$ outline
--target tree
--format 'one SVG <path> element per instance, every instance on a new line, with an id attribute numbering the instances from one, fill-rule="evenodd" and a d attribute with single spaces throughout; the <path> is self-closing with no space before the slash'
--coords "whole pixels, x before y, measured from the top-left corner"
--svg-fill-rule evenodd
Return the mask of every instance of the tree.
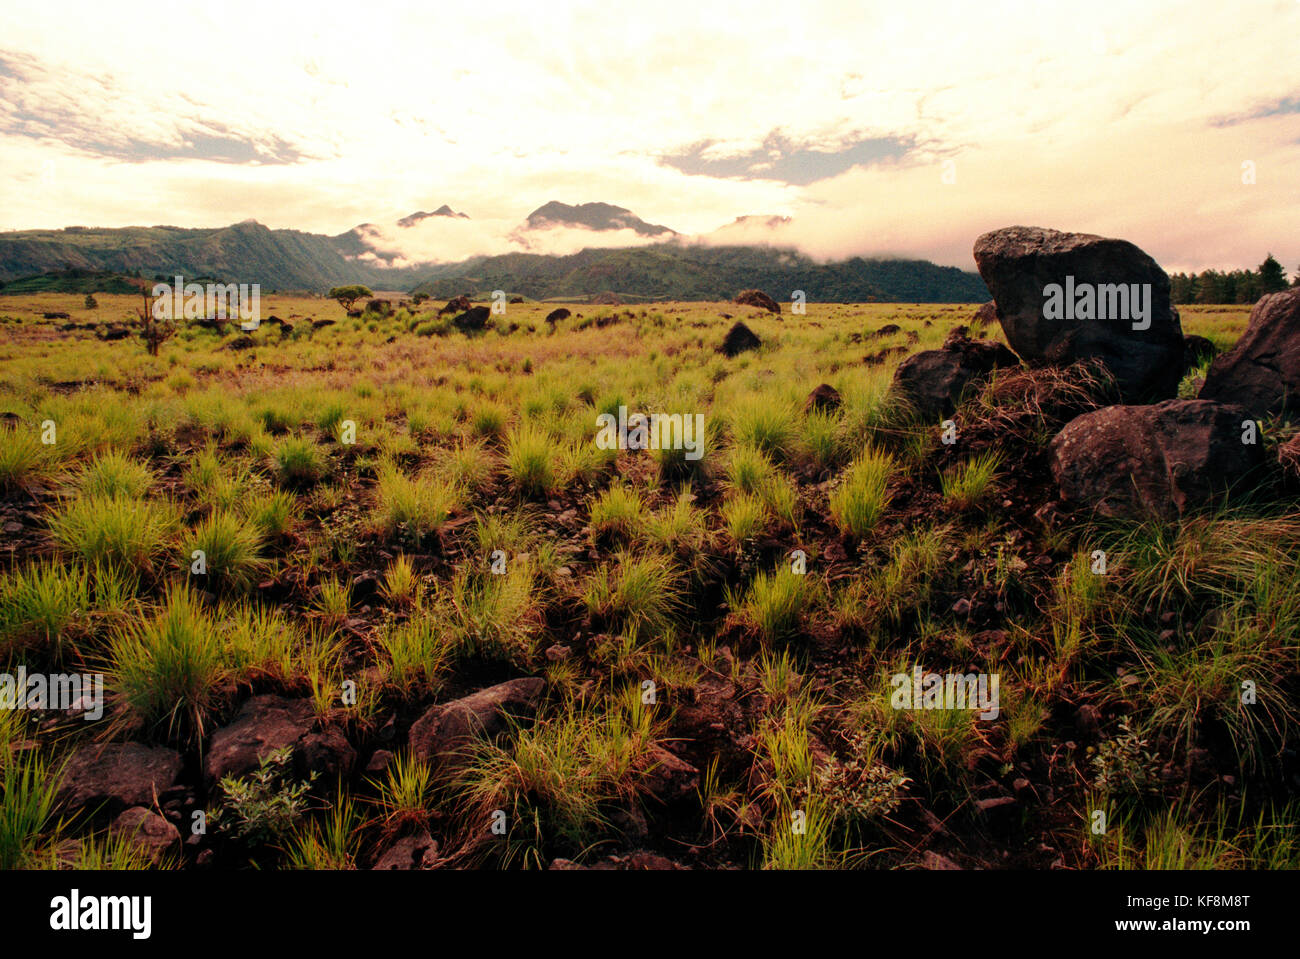
<path id="1" fill-rule="evenodd" d="M 177 328 L 173 318 L 161 319 L 155 315 L 155 307 L 158 298 L 153 295 L 149 286 L 141 285 L 143 308 L 136 311 L 140 319 L 141 334 L 150 355 L 157 356 L 162 343 L 173 336 Z"/>
<path id="2" fill-rule="evenodd" d="M 85 296 L 84 303 L 84 309 L 91 310 L 97 309 L 98 305 L 94 295 L 89 293 Z"/>
<path id="3" fill-rule="evenodd" d="M 1262 294 L 1270 294 L 1287 289 L 1287 277 L 1284 269 L 1278 261 L 1269 253 L 1258 269 L 1261 289 Z"/>
<path id="4" fill-rule="evenodd" d="M 362 298 L 373 296 L 372 290 L 363 285 L 350 285 L 332 288 L 327 295 L 331 298 L 337 300 L 346 312 L 351 312 L 352 308 L 356 301 Z"/>

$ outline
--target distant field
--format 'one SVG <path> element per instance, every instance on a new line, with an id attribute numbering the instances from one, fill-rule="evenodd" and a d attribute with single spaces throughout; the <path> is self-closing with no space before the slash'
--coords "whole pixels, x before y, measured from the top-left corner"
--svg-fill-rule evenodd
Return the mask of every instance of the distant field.
<path id="1" fill-rule="evenodd" d="M 1300 865 L 1295 809 L 1272 801 L 1285 770 L 1277 743 L 1295 734 L 1297 657 L 1300 525 L 1292 514 L 1224 514 L 1169 528 L 1044 519 L 1043 447 L 1056 427 L 1038 411 L 973 396 L 954 417 L 963 439 L 949 446 L 889 394 L 894 367 L 974 319 L 972 305 L 809 304 L 806 315 L 773 315 L 723 302 L 569 307 L 573 316 L 547 326 L 554 303 L 512 305 L 479 337 L 447 331 L 436 304 L 355 320 L 326 298 L 263 296 L 260 312 L 287 322 L 250 335 L 187 328 L 150 358 L 135 338 L 101 341 L 95 329 L 125 322 L 135 296 L 43 294 L 0 298 L 0 655 L 12 670 L 105 672 L 110 705 L 103 724 L 0 712 L 0 755 L 26 779 L 3 799 L 36 807 L 58 787 L 57 763 L 97 735 L 170 747 L 187 761 L 162 810 L 187 835 L 194 810 L 217 814 L 203 841 L 166 852 L 170 865 L 368 867 L 413 836 L 428 865 L 553 866 L 633 855 L 695 867 L 1117 867 Z M 256 693 L 309 702 L 310 719 L 342 740 L 276 775 L 297 814 L 282 821 L 198 773 L 219 729 Z M 432 706 L 520 676 L 546 680 L 534 711 L 453 761 L 422 754 L 410 727 Z M 50 812 L 0 827 L 0 866 L 144 862 L 137 851 L 110 838 L 104 815 L 57 821 Z M 1000 675 L 1001 715 L 990 723 L 965 710 L 892 709 L 888 678 L 914 668 Z M 704 415 L 704 456 L 600 449 L 597 416 L 620 410 Z M 1184 329 L 1228 349 L 1246 325 L 1250 307 L 1180 307 Z M 759 349 L 727 359 L 716 348 L 738 318 L 763 340 Z M 1243 675 L 1269 692 L 1269 711 L 1244 714 L 1235 697 Z M 805 411 L 805 398 L 825 382 L 842 398 L 837 410 Z M 1104 583 L 1085 574 L 1099 545 L 1111 558 Z M 1088 828 L 1101 808 L 1113 826 L 1100 836 Z"/>

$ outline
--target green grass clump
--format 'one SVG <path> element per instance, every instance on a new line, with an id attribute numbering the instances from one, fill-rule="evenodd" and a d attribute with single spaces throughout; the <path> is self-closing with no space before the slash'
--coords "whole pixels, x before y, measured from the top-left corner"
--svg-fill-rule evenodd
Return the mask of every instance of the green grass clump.
<path id="1" fill-rule="evenodd" d="M 944 474 L 941 480 L 942 495 L 946 504 L 957 510 L 965 510 L 980 505 L 993 490 L 1004 457 L 997 451 L 991 451 L 974 457 Z"/>
<path id="2" fill-rule="evenodd" d="M 179 525 L 179 518 L 172 504 L 166 501 L 118 497 L 89 496 L 65 501 L 48 521 L 55 541 L 64 552 L 80 557 L 88 565 L 100 564 L 133 567 L 148 573 L 155 569 Z"/>
<path id="3" fill-rule="evenodd" d="M 556 476 L 553 461 L 555 442 L 548 433 L 524 427 L 512 433 L 508 439 L 506 450 L 506 466 L 508 474 L 516 490 L 526 497 L 539 498 L 548 495 L 556 487 Z"/>
<path id="4" fill-rule="evenodd" d="M 110 648 L 107 684 L 139 719 L 152 726 L 165 724 L 168 732 L 184 731 L 201 737 L 213 702 L 214 690 L 226 672 L 225 647 L 220 633 L 194 593 L 179 586 L 168 590 L 164 607 L 150 619 L 130 624 L 121 630 Z"/>
<path id="5" fill-rule="evenodd" d="M 785 565 L 773 573 L 760 572 L 756 575 L 742 598 L 729 597 L 729 605 L 737 610 L 741 619 L 757 631 L 766 642 L 788 641 L 796 636 L 815 598 L 815 585 L 806 574 L 797 574 Z"/>
<path id="6" fill-rule="evenodd" d="M 78 473 L 73 482 L 74 489 L 83 496 L 109 498 L 119 497 L 136 498 L 144 496 L 154 479 L 153 472 L 145 465 L 116 450 L 111 450 L 97 456 Z"/>
<path id="7" fill-rule="evenodd" d="M 593 541 L 627 542 L 638 534 L 645 521 L 643 499 L 636 491 L 623 485 L 614 485 L 595 499 L 590 508 L 590 528 Z"/>
<path id="8" fill-rule="evenodd" d="M 251 586 L 266 565 L 262 553 L 262 533 L 256 526 L 228 512 L 214 512 L 189 534 L 186 540 L 186 551 L 191 560 L 191 573 L 196 550 L 202 552 L 207 582 L 236 590 L 244 590 Z"/>
<path id="9" fill-rule="evenodd" d="M 832 516 L 842 532 L 857 538 L 867 535 L 876 525 L 884 513 L 889 501 L 887 489 L 894 470 L 894 460 L 888 455 L 868 449 L 846 471 L 839 486 L 831 493 L 829 506 Z"/>
<path id="10" fill-rule="evenodd" d="M 292 436 L 284 439 L 275 447 L 274 462 L 277 476 L 281 484 L 289 487 L 300 488 L 316 484 L 327 472 L 327 462 L 324 454 L 314 439 L 308 436 Z"/>
<path id="11" fill-rule="evenodd" d="M 448 481 L 426 472 L 413 477 L 405 475 L 391 461 L 381 465 L 376 489 L 377 495 L 375 522 L 378 529 L 388 537 L 399 537 L 417 547 L 439 531 L 460 503 L 460 491 Z"/>

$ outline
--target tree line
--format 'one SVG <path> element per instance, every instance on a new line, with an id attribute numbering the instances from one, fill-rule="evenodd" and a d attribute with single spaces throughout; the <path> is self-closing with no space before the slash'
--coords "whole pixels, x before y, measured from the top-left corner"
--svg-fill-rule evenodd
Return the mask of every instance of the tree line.
<path id="1" fill-rule="evenodd" d="M 1175 273 L 1171 275 L 1171 297 L 1174 304 L 1253 304 L 1262 296 L 1284 290 L 1291 286 L 1300 287 L 1300 267 L 1294 279 L 1289 282 L 1286 271 L 1270 252 L 1256 271 L 1244 270 L 1227 271 L 1205 270 L 1198 274 Z"/>

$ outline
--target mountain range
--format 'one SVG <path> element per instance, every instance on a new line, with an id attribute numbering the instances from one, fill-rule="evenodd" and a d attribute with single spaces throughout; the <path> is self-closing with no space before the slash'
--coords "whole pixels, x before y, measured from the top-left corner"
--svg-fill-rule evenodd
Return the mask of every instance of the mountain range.
<path id="1" fill-rule="evenodd" d="M 37 274 L 74 270 L 144 276 L 207 276 L 260 284 L 266 291 L 325 291 L 334 286 L 360 282 L 375 289 L 424 291 L 436 296 L 482 293 L 499 289 L 537 299 L 583 299 L 606 291 L 630 299 L 728 299 L 743 288 L 769 289 L 777 299 L 788 299 L 792 290 L 804 290 L 809 301 L 886 301 L 983 302 L 989 294 L 977 274 L 920 260 L 854 258 L 822 264 L 792 249 L 755 245 L 713 245 L 690 240 L 665 225 L 648 223 L 625 208 L 605 203 L 564 204 L 553 200 L 532 211 L 512 236 L 528 241 L 558 227 L 590 231 L 591 246 L 569 255 L 515 252 L 444 263 L 401 265 L 400 252 L 382 252 L 369 242 L 373 224 L 363 224 L 334 236 L 284 229 L 273 230 L 253 220 L 218 228 L 145 227 L 99 228 L 79 226 L 0 233 L 0 284 Z M 431 212 L 419 211 L 396 222 L 397 235 L 435 218 L 470 220 L 446 204 Z M 629 230 L 649 241 L 638 246 L 601 247 L 602 234 Z M 771 226 L 789 221 L 779 217 L 739 217 L 733 225 L 757 222 Z M 726 226 L 715 239 L 724 240 Z"/>

